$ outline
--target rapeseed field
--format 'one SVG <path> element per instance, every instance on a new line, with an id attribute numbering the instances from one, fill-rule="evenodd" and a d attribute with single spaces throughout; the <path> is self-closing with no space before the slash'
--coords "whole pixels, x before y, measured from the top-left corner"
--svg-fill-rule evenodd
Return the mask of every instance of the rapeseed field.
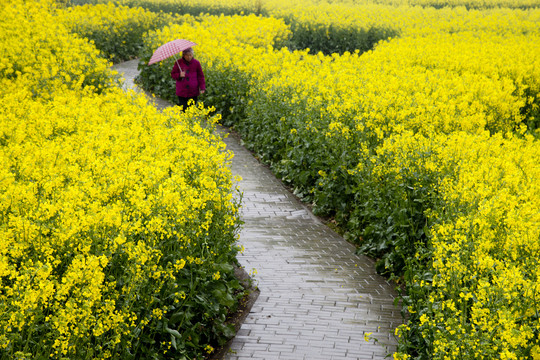
<path id="1" fill-rule="evenodd" d="M 234 244 L 238 205 L 232 199 L 233 183 L 226 165 L 230 155 L 222 151 L 218 137 L 194 119 L 219 120 L 240 132 L 247 147 L 253 150 L 320 215 L 333 219 L 348 240 L 358 245 L 359 251 L 377 258 L 377 270 L 398 283 L 407 323 L 396 329 L 399 344 L 395 359 L 540 359 L 539 274 L 540 210 L 540 9 L 537 0 L 488 0 L 272 1 L 217 1 L 121 0 L 114 5 L 100 4 L 58 8 L 48 1 L 36 0 L 31 5 L 13 2 L 3 10 L 1 77 L 3 85 L 3 208 L 1 262 L 3 331 L 0 345 L 11 358 L 68 357 L 72 358 L 117 357 L 120 349 L 151 349 L 157 358 L 167 352 L 200 358 L 228 331 L 220 321 L 234 302 L 235 282 L 225 282 L 235 250 Z M 202 62 L 209 86 L 201 107 L 186 113 L 159 114 L 134 95 L 120 94 L 105 59 L 140 58 L 140 85 L 166 99 L 175 100 L 174 83 L 170 76 L 173 61 L 145 66 L 156 47 L 178 37 L 197 42 L 196 57 Z M 121 55 L 124 35 L 140 45 Z M 204 308 L 207 318 L 191 311 L 214 301 L 221 306 Z M 218 329 L 197 337 L 193 329 L 209 328 Z M 116 31 L 131 34 L 109 37 L 114 44 L 100 41 Z M 132 13 L 132 24 L 126 24 L 123 13 Z M 106 22 L 91 14 L 111 14 Z M 196 274 L 197 286 L 188 281 Z"/>

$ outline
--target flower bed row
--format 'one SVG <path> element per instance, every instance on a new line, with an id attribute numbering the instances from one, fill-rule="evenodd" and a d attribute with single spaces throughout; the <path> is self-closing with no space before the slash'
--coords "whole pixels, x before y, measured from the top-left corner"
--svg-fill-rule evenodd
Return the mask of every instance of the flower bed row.
<path id="1" fill-rule="evenodd" d="M 280 0 L 268 0 L 264 1 L 242 0 L 227 1 L 219 0 L 116 0 L 115 3 L 134 7 L 140 7 L 157 12 L 161 11 L 176 14 L 189 14 L 193 15 L 208 14 L 216 15 L 253 14 L 283 19 L 291 27 L 292 33 L 290 47 L 296 49 L 310 49 L 312 54 L 321 51 L 326 54 L 358 50 L 362 52 L 372 49 L 379 41 L 416 32 L 432 33 L 435 29 L 452 32 L 469 30 L 473 31 L 497 28 L 511 33 L 529 32 L 532 26 L 538 34 L 539 0 L 381 0 L 377 2 L 367 1 L 324 1 L 306 0 L 291 2 L 284 2 Z M 108 2 L 110 0 L 71 0 L 75 4 Z"/>
<path id="2" fill-rule="evenodd" d="M 152 359 L 179 358 L 202 359 L 234 334 L 234 328 L 226 322 L 228 314 L 235 309 L 243 290 L 234 274 L 237 233 L 239 224 L 235 185 L 229 167 L 231 156 L 212 127 L 218 117 L 210 115 L 210 109 L 194 108 L 184 114 L 175 109 L 159 112 L 141 95 L 123 92 L 109 69 L 110 65 L 92 44 L 70 33 L 53 0 L 8 1 L 0 10 L 0 214 L 0 359 Z"/>
<path id="3" fill-rule="evenodd" d="M 144 48 L 141 53 L 140 70 L 140 75 L 137 81 L 146 89 L 173 103 L 177 102 L 175 91 L 175 83 L 170 74 L 174 61 L 174 57 L 149 67 L 145 65 L 150 58 L 157 44 L 173 40 L 188 33 L 190 40 L 198 44 L 194 49 L 197 58 L 201 58 L 204 63 L 207 82 L 212 85 L 202 99 L 209 105 L 217 107 L 223 116 L 223 123 L 232 126 L 234 119 L 241 119 L 245 117 L 244 112 L 249 84 L 245 73 L 242 69 L 247 65 L 252 69 L 257 69 L 257 62 L 265 57 L 272 48 L 283 48 L 289 39 L 291 34 L 289 29 L 282 20 L 251 15 L 247 16 L 240 16 L 236 15 L 231 17 L 209 15 L 197 17 L 187 15 L 182 17 L 180 22 L 154 32 L 149 32 L 144 38 Z M 264 71 L 264 67 L 259 70 Z"/>
<path id="4" fill-rule="evenodd" d="M 124 6 L 117 6 L 112 3 L 77 6 L 64 8 L 59 14 L 62 22 L 73 32 L 92 41 L 102 54 L 114 63 L 131 59 L 138 54 L 142 45 L 142 35 L 150 30 L 158 29 L 172 22 L 174 18 L 172 15 L 161 12 L 154 12 L 143 9 Z"/>

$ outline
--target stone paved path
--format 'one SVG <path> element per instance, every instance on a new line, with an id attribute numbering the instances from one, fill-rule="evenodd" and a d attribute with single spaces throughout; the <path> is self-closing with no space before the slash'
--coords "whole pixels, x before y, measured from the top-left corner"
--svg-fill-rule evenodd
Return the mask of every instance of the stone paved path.
<path id="1" fill-rule="evenodd" d="M 355 248 L 322 223 L 277 180 L 267 168 L 263 166 L 230 135 L 225 141 L 228 148 L 234 152 L 232 171 L 243 178 L 239 185 L 243 194 L 242 216 L 245 224 L 239 240 L 246 250 L 238 259 L 248 272 L 253 274 L 260 290 L 259 296 L 225 356 L 226 360 L 267 359 L 316 360 L 353 359 L 382 359 L 395 351 L 394 329 L 402 322 L 399 309 L 393 306 L 393 300 L 397 296 L 392 286 L 375 272 L 373 261 L 367 257 L 355 255 Z M 124 73 L 127 88 L 133 86 L 132 79 L 137 73 L 137 61 L 131 61 L 116 66 L 117 70 Z M 170 106 L 165 102 L 155 99 L 157 106 Z M 368 342 L 363 336 L 372 333 Z"/>

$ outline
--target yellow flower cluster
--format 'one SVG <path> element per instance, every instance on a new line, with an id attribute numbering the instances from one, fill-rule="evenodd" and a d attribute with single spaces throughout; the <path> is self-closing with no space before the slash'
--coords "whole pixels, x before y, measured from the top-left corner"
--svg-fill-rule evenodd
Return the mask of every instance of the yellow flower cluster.
<path id="1" fill-rule="evenodd" d="M 540 2 L 537 0 L 379 0 L 375 2 L 396 5 L 408 5 L 441 8 L 446 7 L 464 7 L 476 9 L 481 9 L 498 8 L 498 7 L 522 9 L 538 7 L 540 6 Z M 342 0 L 346 2 L 351 0 Z"/>
<path id="2" fill-rule="evenodd" d="M 225 51 L 246 45 L 250 45 L 254 47 L 281 47 L 289 39 L 291 32 L 288 26 L 281 20 L 273 18 L 266 18 L 252 14 L 245 16 L 236 15 L 232 16 L 201 15 L 196 17 L 188 15 L 177 17 L 176 21 L 181 24 L 173 24 L 151 33 L 147 38 L 147 42 L 156 43 L 173 40 L 181 36 L 190 39 L 198 44 L 196 51 L 201 52 L 207 52 L 211 49 L 215 51 Z M 228 57 L 234 59 L 232 52 Z"/>
<path id="3" fill-rule="evenodd" d="M 443 331 L 434 331 L 437 344 L 434 349 L 436 355 L 441 356 L 450 348 L 459 347 L 476 358 L 491 358 L 499 356 L 506 359 L 522 359 L 538 342 L 538 299 L 540 295 L 538 262 L 540 227 L 540 188 L 535 180 L 540 174 L 540 143 L 532 139 L 503 139 L 499 136 L 480 142 L 475 138 L 453 136 L 447 140 L 448 147 L 442 153 L 443 159 L 458 162 L 462 168 L 454 183 L 442 183 L 441 192 L 447 199 L 448 214 L 446 220 L 433 227 L 434 267 L 439 275 L 433 285 L 436 290 L 433 301 L 441 304 L 441 310 L 434 312 L 428 324 Z M 491 343 L 492 348 L 490 352 L 479 345 L 487 341 Z"/>
<path id="4" fill-rule="evenodd" d="M 441 33 L 430 36 L 400 38 L 381 45 L 377 50 L 362 55 L 346 53 L 340 56 L 308 55 L 306 51 L 272 51 L 265 54 L 243 47 L 232 51 L 243 60 L 233 65 L 241 72 L 249 74 L 258 87 L 250 86 L 253 93 L 260 91 L 254 98 L 253 111 L 261 111 L 256 105 L 264 106 L 267 98 L 286 92 L 290 95 L 283 100 L 290 109 L 289 118 L 293 118 L 297 111 L 305 112 L 310 109 L 319 113 L 323 119 L 329 119 L 325 133 L 329 136 L 338 135 L 347 137 L 351 130 L 368 131 L 378 141 L 388 134 L 410 129 L 427 134 L 434 132 L 449 132 L 460 130 L 474 132 L 486 130 L 510 132 L 525 122 L 538 127 L 540 65 L 538 59 L 540 36 L 534 35 L 501 36 L 489 32 L 477 37 L 468 32 L 453 35 Z M 200 54 L 210 67 L 222 56 L 218 51 Z M 304 116 L 302 128 L 312 131 L 308 117 Z M 292 126 L 296 132 L 300 131 L 299 126 Z M 292 124 L 296 120 L 284 120 Z"/>
<path id="5" fill-rule="evenodd" d="M 114 0 L 114 3 L 131 6 L 138 6 L 152 10 L 157 12 L 162 11 L 180 14 L 185 14 L 187 13 L 195 15 L 204 14 L 217 14 L 232 15 L 237 14 L 241 15 L 254 13 L 258 15 L 262 13 L 264 4 L 264 0 L 231 0 L 227 1 L 219 0 L 199 0 L 195 1 L 183 0 Z M 99 3 L 108 2 L 111 0 L 90 0 L 91 3 Z"/>
<path id="6" fill-rule="evenodd" d="M 440 33 L 425 37 L 396 39 L 380 46 L 377 50 L 363 57 L 366 71 L 386 70 L 376 79 L 365 79 L 363 93 L 371 92 L 381 100 L 364 103 L 363 109 L 369 113 L 364 116 L 365 125 L 391 132 L 407 129 L 428 133 L 433 131 L 446 133 L 457 130 L 474 131 L 487 129 L 493 132 L 500 131 L 504 132 L 511 131 L 524 122 L 538 127 L 540 64 L 535 54 L 540 53 L 540 35 L 500 35 L 489 32 L 477 33 L 466 32 L 457 34 Z M 378 119 L 382 113 L 385 119 L 394 119 L 391 124 L 381 123 Z"/>
<path id="7" fill-rule="evenodd" d="M 517 10 L 495 8 L 482 11 L 460 7 L 453 8 L 447 7 L 440 9 L 411 6 L 407 4 L 396 6 L 366 2 L 351 3 L 353 2 L 336 3 L 307 1 L 303 2 L 285 3 L 277 1 L 267 3 L 269 15 L 285 19 L 291 26 L 294 34 L 293 39 L 299 46 L 326 53 L 352 51 L 356 49 L 363 51 L 373 48 L 379 41 L 394 37 L 422 33 L 431 34 L 436 31 L 453 32 L 495 30 L 499 33 L 540 33 L 538 21 L 540 14 L 540 8 Z"/>
<path id="8" fill-rule="evenodd" d="M 113 62 L 126 60 L 135 55 L 141 46 L 143 33 L 160 27 L 173 20 L 171 15 L 160 13 L 156 13 L 139 8 L 132 8 L 125 6 L 117 6 L 112 3 L 105 4 L 77 6 L 66 8 L 59 12 L 60 20 L 73 32 L 92 41 L 99 50 Z"/>
<path id="9" fill-rule="evenodd" d="M 522 137 L 456 132 L 449 135 L 438 135 L 431 138 L 405 133 L 388 141 L 380 150 L 382 154 L 393 156 L 396 171 L 406 168 L 413 172 L 434 174 L 438 179 L 434 187 L 444 204 L 431 214 L 434 225 L 431 230 L 431 243 L 433 247 L 433 270 L 436 275 L 431 284 L 421 282 L 421 286 L 429 290 L 428 307 L 412 305 L 412 311 L 421 311 L 420 324 L 423 334 L 433 345 L 431 350 L 433 358 L 518 359 L 527 358 L 527 354 L 538 350 L 538 298 L 540 294 L 538 262 L 540 227 L 540 188 L 536 180 L 540 173 L 540 143 L 530 136 Z M 431 156 L 418 156 L 421 151 Z"/>
<path id="10" fill-rule="evenodd" d="M 217 118 L 209 115 L 210 109 L 194 108 L 184 114 L 173 108 L 161 112 L 150 105 L 144 96 L 131 92 L 127 94 L 117 87 L 109 64 L 89 42 L 69 33 L 62 10 L 56 9 L 54 0 L 7 0 L 0 10 L 0 358 L 103 359 L 107 358 L 126 359 L 143 351 L 148 355 L 160 349 L 151 346 L 164 327 L 161 319 L 184 313 L 184 306 L 201 293 L 205 296 L 214 289 L 204 289 L 193 282 L 223 286 L 232 270 L 223 264 L 232 261 L 236 251 L 237 205 L 233 199 L 234 186 L 228 165 L 231 157 L 212 127 Z M 223 299 L 207 297 L 208 306 L 224 312 Z M 195 352 L 203 353 L 206 339 L 202 339 Z M 175 349 L 184 346 L 173 336 L 171 341 Z M 182 330 L 168 329 L 167 338 Z"/>
<path id="11" fill-rule="evenodd" d="M 15 21 L 23 15 L 16 1 L 8 0 L 1 8 L 4 19 L 0 24 L 0 53 L 2 57 L 0 61 L 0 78 L 3 82 L 14 79 L 26 85 L 32 96 L 38 96 L 46 99 L 58 89 L 69 89 L 78 88 L 82 86 L 94 88 L 98 91 L 113 84 L 112 77 L 105 75 L 109 64 L 99 56 L 99 51 L 85 40 L 70 35 L 68 29 L 52 14 L 55 10 L 46 2 L 36 2 L 34 7 L 26 9 L 26 17 L 30 19 L 42 19 L 30 25 L 27 21 Z"/>
<path id="12" fill-rule="evenodd" d="M 305 0 L 290 2 L 275 0 L 256 1 L 248 0 L 225 1 L 221 0 L 116 0 L 121 4 L 142 7 L 155 10 L 160 9 L 180 14 L 190 13 L 197 16 L 202 13 L 219 14 L 241 14 L 254 13 L 284 19 L 291 27 L 294 34 L 292 40 L 297 48 L 309 48 L 314 52 L 322 51 L 327 54 L 334 52 L 342 53 L 348 50 L 358 49 L 363 52 L 373 48 L 379 41 L 413 32 L 424 32 L 431 33 L 435 30 L 442 30 L 452 32 L 496 29 L 500 32 L 527 33 L 531 32 L 540 33 L 538 24 L 540 0 L 394 0 L 364 1 L 360 0 L 328 1 Z M 423 7 L 416 5 L 428 5 Z"/>

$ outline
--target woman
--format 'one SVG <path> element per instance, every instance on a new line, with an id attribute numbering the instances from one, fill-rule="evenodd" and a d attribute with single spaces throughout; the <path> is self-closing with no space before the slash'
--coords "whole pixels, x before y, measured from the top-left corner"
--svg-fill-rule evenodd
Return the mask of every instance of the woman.
<path id="1" fill-rule="evenodd" d="M 196 104 L 198 96 L 204 93 L 206 89 L 205 82 L 205 78 L 199 61 L 194 58 L 194 54 L 192 48 L 188 48 L 182 52 L 182 57 L 180 60 L 176 61 L 171 72 L 171 77 L 176 80 L 176 94 L 179 99 L 179 106 L 183 106 L 184 112 L 188 105 L 188 101 L 192 99 Z"/>

